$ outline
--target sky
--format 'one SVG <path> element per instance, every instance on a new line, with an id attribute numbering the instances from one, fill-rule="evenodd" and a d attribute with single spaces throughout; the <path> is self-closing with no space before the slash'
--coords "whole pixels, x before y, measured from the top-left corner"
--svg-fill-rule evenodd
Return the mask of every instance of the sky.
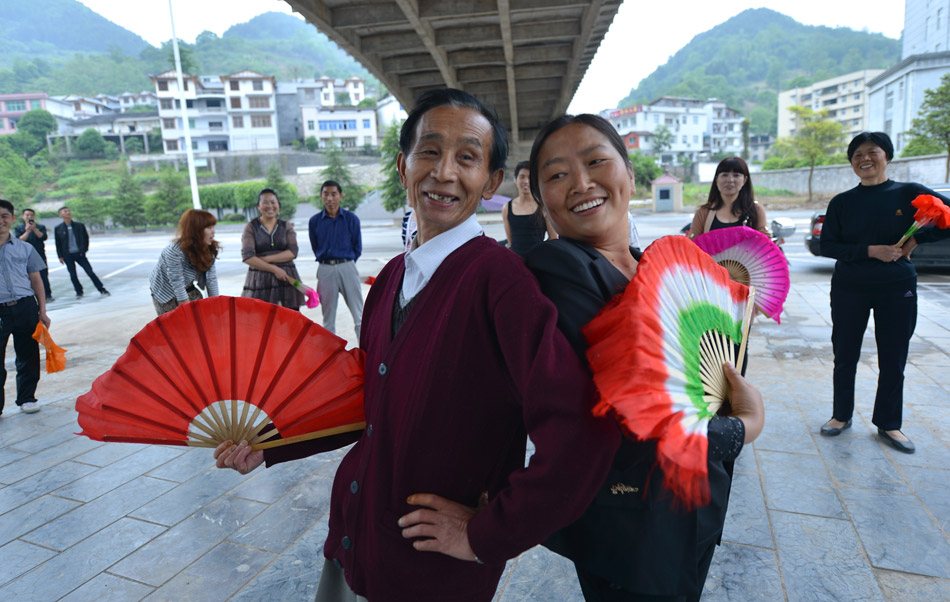
<path id="1" fill-rule="evenodd" d="M 710 29 L 749 8 L 771 8 L 807 25 L 840 26 L 877 33 L 896 39 L 900 37 L 903 24 L 904 1 L 886 0 L 869 3 L 836 2 L 825 0 L 718 0 L 714 2 L 688 1 L 625 0 L 588 69 L 569 108 L 571 113 L 594 112 L 613 107 L 645 78 L 697 35 Z M 191 43 L 201 31 L 209 30 L 221 36 L 232 25 L 245 22 L 259 14 L 270 11 L 292 14 L 290 6 L 281 0 L 172 0 L 178 38 Z M 78 0 L 97 13 L 139 35 L 156 47 L 172 37 L 167 0 Z"/>

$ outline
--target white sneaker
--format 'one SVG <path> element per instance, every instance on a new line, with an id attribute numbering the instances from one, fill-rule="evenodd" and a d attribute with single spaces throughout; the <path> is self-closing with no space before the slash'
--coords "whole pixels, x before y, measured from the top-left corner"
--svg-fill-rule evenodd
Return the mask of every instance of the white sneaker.
<path id="1" fill-rule="evenodd" d="M 26 402 L 20 406 L 20 410 L 25 413 L 34 413 L 40 410 L 38 403 L 34 402 Z"/>

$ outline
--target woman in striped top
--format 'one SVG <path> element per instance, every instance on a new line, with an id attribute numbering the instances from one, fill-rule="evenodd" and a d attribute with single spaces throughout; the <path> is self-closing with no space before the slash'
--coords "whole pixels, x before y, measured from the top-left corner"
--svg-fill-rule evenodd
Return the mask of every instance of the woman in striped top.
<path id="1" fill-rule="evenodd" d="M 218 296 L 218 285 L 214 263 L 221 245 L 214 239 L 216 219 L 209 211 L 190 209 L 181 216 L 176 237 L 162 252 L 159 260 L 150 275 L 150 289 L 156 311 L 159 316 L 172 310 L 187 301 L 201 299 L 202 295 L 198 288 L 206 288 L 209 296 Z"/>

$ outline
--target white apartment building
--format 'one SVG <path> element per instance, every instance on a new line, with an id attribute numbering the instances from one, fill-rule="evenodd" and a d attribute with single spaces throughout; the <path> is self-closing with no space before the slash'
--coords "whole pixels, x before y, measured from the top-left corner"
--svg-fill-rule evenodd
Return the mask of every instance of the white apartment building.
<path id="1" fill-rule="evenodd" d="M 378 126 L 382 129 L 387 129 L 394 123 L 405 120 L 408 115 L 397 99 L 391 95 L 387 95 L 378 101 L 376 111 Z"/>
<path id="2" fill-rule="evenodd" d="M 223 76 L 197 76 L 187 75 L 183 77 L 186 114 L 191 132 L 192 150 L 199 152 L 238 150 L 270 150 L 278 148 L 276 103 L 275 99 L 276 83 L 275 78 L 251 71 L 242 71 L 234 74 Z M 176 72 L 172 70 L 150 77 L 155 84 L 163 139 L 166 153 L 185 153 L 184 124 L 182 120 Z"/>
<path id="3" fill-rule="evenodd" d="M 317 139 L 320 147 L 339 146 L 343 148 L 357 148 L 365 146 L 378 146 L 378 138 L 375 108 L 302 106 L 299 110 L 304 139 L 312 136 Z"/>
<path id="4" fill-rule="evenodd" d="M 902 60 L 914 55 L 941 52 L 950 50 L 950 0 L 905 0 L 905 10 L 902 46 Z"/>
<path id="5" fill-rule="evenodd" d="M 720 152 L 738 154 L 742 149 L 741 123 L 742 119 L 738 112 L 726 106 L 723 102 L 712 99 L 707 100 L 676 97 L 661 97 L 647 105 L 641 105 L 605 112 L 603 116 L 611 122 L 623 138 L 628 149 L 633 150 L 637 149 L 650 154 L 655 154 L 655 133 L 663 125 L 672 133 L 672 145 L 659 156 L 662 163 L 669 164 L 678 161 L 681 156 L 697 161 L 703 153 L 715 154 Z"/>
<path id="6" fill-rule="evenodd" d="M 778 134 L 779 138 L 793 136 L 796 132 L 796 121 L 789 107 L 794 106 L 805 106 L 817 111 L 824 109 L 828 110 L 828 117 L 840 123 L 847 140 L 859 133 L 868 129 L 867 114 L 867 83 L 884 72 L 880 69 L 869 69 L 854 72 L 814 83 L 809 86 L 787 90 L 780 93 L 778 97 Z"/>
<path id="7" fill-rule="evenodd" d="M 279 125 L 279 136 L 281 145 L 289 145 L 295 140 L 302 141 L 311 134 L 305 132 L 305 123 L 300 115 L 302 107 L 331 108 L 356 107 L 365 97 L 364 80 L 355 76 L 342 80 L 323 76 L 316 79 L 296 79 L 292 81 L 277 83 L 276 99 Z"/>

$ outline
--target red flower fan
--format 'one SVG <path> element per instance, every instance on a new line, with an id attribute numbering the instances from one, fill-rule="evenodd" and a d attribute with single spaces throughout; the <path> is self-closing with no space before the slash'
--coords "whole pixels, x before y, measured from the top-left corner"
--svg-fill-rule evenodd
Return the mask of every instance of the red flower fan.
<path id="1" fill-rule="evenodd" d="M 932 224 L 941 229 L 946 229 L 950 228 L 950 208 L 947 207 L 942 200 L 932 195 L 920 194 L 912 201 L 912 205 L 917 209 L 914 216 L 915 221 L 895 246 L 899 248 L 922 227 Z"/>
<path id="2" fill-rule="evenodd" d="M 95 440 L 214 447 L 226 440 L 249 440 L 256 449 L 355 430 L 363 428 L 363 354 L 360 349 L 345 350 L 346 342 L 294 311 L 254 299 L 218 296 L 188 303 L 152 321 L 132 338 L 128 348 L 111 369 L 96 379 L 90 391 L 76 400 L 82 434 Z M 263 443 L 279 433 L 283 439 Z M 262 433 L 269 423 L 275 427 Z"/>
<path id="3" fill-rule="evenodd" d="M 790 280 L 787 260 L 779 248 L 766 234 L 745 226 L 740 226 L 709 231 L 695 238 L 693 242 L 712 257 L 718 264 L 726 268 L 731 278 L 741 284 L 753 286 L 756 290 L 755 305 L 762 313 L 780 323 L 781 310 L 790 289 Z"/>
<path id="4" fill-rule="evenodd" d="M 657 457 L 667 486 L 687 509 L 708 504 L 707 429 L 710 420 L 728 396 L 729 388 L 722 366 L 726 361 L 740 367 L 743 362 L 754 299 L 750 288 L 732 281 L 727 271 L 685 237 L 669 236 L 658 239 L 644 251 L 635 276 L 622 295 L 608 306 L 582 330 L 589 344 L 587 355 L 601 399 L 593 410 L 596 415 L 613 415 L 626 433 L 638 439 L 657 439 Z"/>

